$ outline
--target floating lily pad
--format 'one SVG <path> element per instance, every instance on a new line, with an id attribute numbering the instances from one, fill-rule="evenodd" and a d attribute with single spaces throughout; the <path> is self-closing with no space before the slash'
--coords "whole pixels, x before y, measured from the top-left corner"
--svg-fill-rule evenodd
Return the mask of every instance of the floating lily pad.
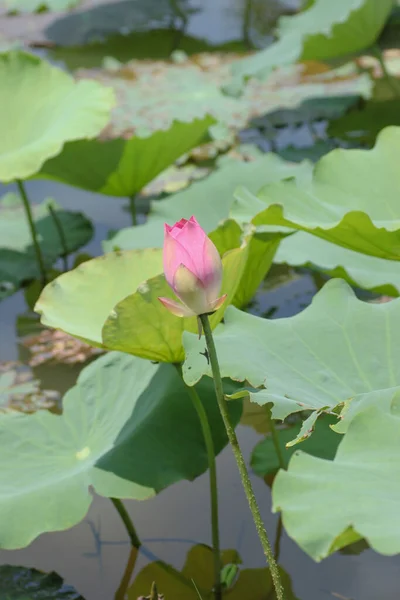
<path id="1" fill-rule="evenodd" d="M 0 592 L 2 600 L 84 600 L 82 596 L 74 589 L 70 586 L 64 583 L 63 579 L 57 574 L 53 572 L 49 573 L 44 573 L 32 568 L 18 566 L 2 565 L 0 568 Z"/>
<path id="2" fill-rule="evenodd" d="M 294 266 L 305 266 L 319 269 L 327 273 L 332 277 L 338 277 L 346 280 L 353 285 L 362 288 L 381 294 L 396 297 L 400 295 L 400 266 L 397 261 L 387 260 L 370 256 L 341 247 L 304 232 L 298 232 L 282 240 L 274 257 L 274 263 L 284 263 Z"/>
<path id="3" fill-rule="evenodd" d="M 223 324 L 215 330 L 215 340 L 222 374 L 235 380 L 248 382 L 252 387 L 246 393 L 255 402 L 262 404 L 273 403 L 272 416 L 276 419 L 284 419 L 287 415 L 304 410 L 317 410 L 330 409 L 350 399 L 369 392 L 394 388 L 400 385 L 400 375 L 394 367 L 400 360 L 400 351 L 397 344 L 397 330 L 400 326 L 399 314 L 400 304 L 398 300 L 382 304 L 365 303 L 357 299 L 350 287 L 339 278 L 328 282 L 314 298 L 311 305 L 294 317 L 271 320 L 259 318 L 230 307 L 226 311 Z M 187 384 L 192 385 L 204 375 L 211 375 L 210 367 L 202 354 L 205 342 L 186 332 L 183 337 L 186 356 L 184 375 Z"/>
<path id="4" fill-rule="evenodd" d="M 202 600 L 211 600 L 214 596 L 212 589 L 214 582 L 213 558 L 212 549 L 204 545 L 198 545 L 191 548 L 187 556 L 186 561 L 181 571 L 176 571 L 172 568 L 167 571 L 157 562 L 150 563 L 139 572 L 128 592 L 128 600 L 137 600 L 138 596 L 147 594 L 153 581 L 157 582 L 158 590 L 163 593 L 166 599 L 177 600 L 199 600 L 196 586 L 200 593 Z M 250 569 L 244 569 L 240 567 L 241 560 L 237 555 L 237 551 L 222 551 L 222 564 L 239 564 L 239 575 L 233 586 L 223 593 L 230 600 L 244 600 L 244 598 L 251 598 L 251 600 L 263 600 L 270 597 L 271 599 L 275 596 L 271 574 L 268 568 Z M 284 570 L 280 568 L 280 572 L 285 591 L 285 599 L 290 600 L 298 600 L 292 589 L 290 578 Z"/>
<path id="5" fill-rule="evenodd" d="M 369 74 L 358 72 L 354 65 L 328 70 L 326 66 L 316 63 L 309 65 L 290 65 L 279 70 L 266 82 L 250 81 L 242 96 L 233 98 L 223 93 L 220 88 L 231 80 L 231 67 L 238 55 L 232 54 L 203 53 L 178 64 L 171 61 L 148 61 L 132 60 L 116 69 L 104 69 L 81 70 L 78 77 L 92 78 L 114 89 L 117 99 L 117 106 L 112 112 L 111 121 L 106 133 L 110 137 L 126 137 L 141 128 L 151 131 L 168 128 L 173 120 L 190 120 L 210 115 L 223 124 L 231 134 L 245 128 L 252 118 L 277 109 L 297 107 L 304 99 L 313 97 L 314 101 L 327 95 L 372 97 L 372 81 Z"/>
<path id="6" fill-rule="evenodd" d="M 237 62 L 233 69 L 234 74 L 241 77 L 246 76 L 263 76 L 276 66 L 287 64 L 301 60 L 325 60 L 347 55 L 364 49 L 372 45 L 378 37 L 393 6 L 393 0 L 382 0 L 377 4 L 375 0 L 337 0 L 333 3 L 329 0 L 314 0 L 307 4 L 303 11 L 294 16 L 280 18 L 277 30 L 277 35 L 280 39 L 269 47 L 250 57 Z"/>
<path id="7" fill-rule="evenodd" d="M 294 179 L 267 186 L 260 191 L 256 200 L 265 202 L 267 208 L 252 219 L 255 225 L 276 225 L 290 227 L 305 231 L 349 249 L 380 258 L 392 260 L 400 260 L 400 212 L 398 198 L 398 191 L 400 184 L 400 172 L 397 168 L 397 153 L 400 148 L 400 128 L 388 127 L 381 132 L 373 149 L 369 150 L 350 150 L 336 149 L 322 158 L 315 167 L 312 182 L 303 182 L 298 186 Z M 254 196 L 243 188 L 236 192 L 236 197 L 243 205 L 255 203 Z"/>
<path id="8" fill-rule="evenodd" d="M 143 499 L 181 479 L 192 479 L 207 469 L 207 455 L 198 418 L 183 383 L 175 369 L 168 365 L 156 365 L 131 356 L 117 353 L 108 353 L 84 369 L 78 379 L 78 384 L 66 393 L 63 402 L 63 413 L 59 416 L 42 410 L 32 415 L 0 415 L 0 438 L 3 460 L 0 470 L 1 491 L 0 496 L 0 545 L 4 548 L 18 548 L 26 545 L 43 532 L 67 529 L 83 519 L 92 501 L 89 485 L 100 494 L 107 497 Z M 212 381 L 205 386 L 200 386 L 198 391 L 204 403 L 212 429 L 216 451 L 220 451 L 226 444 L 226 436 L 212 389 Z M 236 424 L 240 417 L 241 407 L 232 405 L 232 418 Z"/>
<path id="9" fill-rule="evenodd" d="M 67 143 L 62 152 L 45 163 L 36 177 L 51 179 L 88 190 L 114 196 L 134 196 L 178 158 L 205 140 L 208 129 L 215 121 L 209 117 L 188 122 L 174 121 L 167 130 L 154 132 L 144 136 L 136 135 L 128 139 L 121 138 L 107 141 L 93 140 L 83 140 Z"/>
<path id="10" fill-rule="evenodd" d="M 24 179 L 36 173 L 47 159 L 56 155 L 60 152 L 66 141 L 96 137 L 107 123 L 115 99 L 112 90 L 92 81 L 75 82 L 71 76 L 37 57 L 21 51 L 14 50 L 0 55 L 0 99 L 1 113 L 0 128 L 2 132 L 0 147 L 0 181 L 9 182 L 17 178 Z M 18 128 L 13 126 L 18 122 Z"/>
<path id="11" fill-rule="evenodd" d="M 116 248 L 123 249 L 157 247 L 163 247 L 163 226 L 164 222 L 172 223 L 183 218 L 190 218 L 193 214 L 208 234 L 217 228 L 220 222 L 228 217 L 230 207 L 233 201 L 233 194 L 238 185 L 247 185 L 252 192 L 256 193 L 266 181 L 274 182 L 289 177 L 295 177 L 302 181 L 311 175 L 311 165 L 307 162 L 296 165 L 288 163 L 272 153 L 247 162 L 231 159 L 205 179 L 194 183 L 183 191 L 173 195 L 165 200 L 151 202 L 151 211 L 146 224 L 122 229 L 110 240 L 103 242 L 105 251 L 110 251 Z"/>
<path id="12" fill-rule="evenodd" d="M 393 459 L 400 452 L 400 421 L 398 415 L 374 406 L 363 411 L 352 420 L 333 461 L 325 460 L 297 451 L 290 461 L 288 472 L 280 471 L 273 486 L 273 500 L 274 510 L 281 510 L 286 532 L 317 562 L 345 544 L 346 534 L 350 531 L 366 538 L 372 549 L 387 556 L 400 553 L 400 531 L 397 518 L 397 503 L 400 498 L 399 463 Z"/>
<path id="13" fill-rule="evenodd" d="M 26 215 L 18 194 L 8 193 L 0 199 L 0 300 L 13 293 L 27 281 L 40 276 Z M 41 203 L 32 206 L 32 213 L 44 261 L 46 267 L 50 268 L 57 258 L 64 254 L 64 245 L 61 241 L 57 227 L 49 210 L 50 203 L 56 214 L 64 233 L 66 248 L 69 254 L 89 242 L 93 234 L 93 228 L 91 222 L 81 213 L 64 210 L 51 199 L 47 199 Z"/>

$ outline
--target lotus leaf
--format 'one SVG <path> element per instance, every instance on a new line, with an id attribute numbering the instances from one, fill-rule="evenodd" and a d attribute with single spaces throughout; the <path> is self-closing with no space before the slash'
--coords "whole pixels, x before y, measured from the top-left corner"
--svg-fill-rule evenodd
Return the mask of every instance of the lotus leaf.
<path id="1" fill-rule="evenodd" d="M 62 330 L 92 345 L 114 350 L 120 350 L 157 361 L 176 362 L 183 360 L 182 333 L 184 329 L 197 330 L 196 318 L 180 319 L 170 314 L 158 300 L 159 296 L 175 297 L 162 274 L 162 249 L 147 249 L 111 253 L 84 263 L 68 273 L 62 275 L 45 287 L 34 309 L 40 313 L 43 324 Z M 248 245 L 232 250 L 223 257 L 224 273 L 222 293 L 228 293 L 228 300 L 211 318 L 214 326 L 221 320 L 227 305 L 234 297 L 240 283 L 240 278 L 245 268 L 248 255 Z M 250 265 L 248 273 L 254 269 L 258 272 L 255 266 Z"/>
<path id="2" fill-rule="evenodd" d="M 49 573 L 44 573 L 35 569 L 17 566 L 3 565 L 0 568 L 0 592 L 2 600 L 85 600 L 72 587 L 64 583 L 62 578 L 57 574 L 53 572 Z"/>
<path id="3" fill-rule="evenodd" d="M 115 248 L 124 249 L 155 247 L 163 247 L 163 226 L 164 222 L 172 223 L 182 218 L 189 218 L 193 214 L 207 233 L 213 231 L 221 221 L 227 218 L 233 199 L 233 194 L 238 185 L 247 185 L 252 192 L 256 193 L 266 181 L 273 182 L 290 177 L 295 177 L 302 181 L 311 177 L 311 164 L 306 162 L 296 165 L 288 163 L 271 153 L 259 158 L 245 162 L 232 159 L 226 162 L 210 176 L 171 196 L 167 200 L 151 202 L 151 211 L 146 224 L 135 227 L 131 227 L 120 230 L 112 239 L 103 243 L 105 251 L 110 251 Z"/>
<path id="4" fill-rule="evenodd" d="M 114 100 L 114 95 L 111 89 L 104 87 L 93 81 L 83 81 L 75 82 L 70 75 L 35 56 L 18 50 L 13 50 L 6 53 L 0 53 L 0 129 L 2 133 L 0 145 L 0 181 L 8 182 L 29 177 L 36 173 L 47 159 L 56 155 L 60 152 L 66 141 L 96 137 L 107 123 Z"/>
<path id="5" fill-rule="evenodd" d="M 23 283 L 40 275 L 38 269 L 26 215 L 19 197 L 15 194 L 9 193 L 0 199 L 0 299 L 15 292 Z M 49 268 L 64 252 L 64 247 L 49 209 L 49 203 L 53 207 L 64 233 L 65 243 L 69 254 L 73 252 L 91 240 L 93 229 L 89 220 L 81 213 L 63 210 L 50 198 L 41 203 L 33 206 L 32 211 L 34 221 L 38 236 L 38 241 L 42 251 L 45 266 Z"/>
<path id="6" fill-rule="evenodd" d="M 400 260 L 400 214 L 398 198 L 398 189 L 400 185 L 400 172 L 397 166 L 397 153 L 400 147 L 400 128 L 388 127 L 381 132 L 373 149 L 369 150 L 350 150 L 336 149 L 325 156 L 315 165 L 312 182 L 303 181 L 298 186 L 294 179 L 267 186 L 258 193 L 258 201 L 263 201 L 267 208 L 254 217 L 252 222 L 256 225 L 274 225 L 290 227 L 305 231 L 346 248 L 380 258 L 395 260 Z M 255 201 L 254 196 L 243 188 L 236 192 L 236 198 L 245 206 L 247 202 L 252 206 Z"/>
<path id="7" fill-rule="evenodd" d="M 330 409 L 350 399 L 369 392 L 394 388 L 400 385 L 400 376 L 394 367 L 400 359 L 400 350 L 397 344 L 400 305 L 398 300 L 382 304 L 372 304 L 358 300 L 349 286 L 339 278 L 328 282 L 314 298 L 311 305 L 294 317 L 271 320 L 267 320 L 244 313 L 230 306 L 225 313 L 224 323 L 215 330 L 215 340 L 222 374 L 235 380 L 248 382 L 252 388 L 247 393 L 252 401 L 262 404 L 273 403 L 272 416 L 276 419 L 283 419 L 289 414 L 305 410 L 317 410 Z M 183 338 L 186 355 L 183 371 L 186 382 L 191 386 L 204 375 L 211 375 L 210 367 L 202 354 L 204 350 L 204 340 L 200 340 L 186 331 Z"/>
<path id="8" fill-rule="evenodd" d="M 103 325 L 116 304 L 131 294 L 146 280 L 162 272 L 162 251 L 157 249 L 148 249 L 139 251 L 130 251 L 110 253 L 83 263 L 73 270 L 62 275 L 45 287 L 34 309 L 41 314 L 41 320 L 44 325 L 62 330 L 95 346 L 102 346 L 102 329 Z"/>
<path id="9" fill-rule="evenodd" d="M 400 450 L 400 423 L 398 415 L 381 409 L 378 397 L 378 404 L 363 411 L 354 417 L 338 448 L 335 458 L 331 461 L 315 457 L 299 451 L 294 454 L 290 462 L 288 472 L 280 471 L 273 486 L 273 500 L 274 510 L 281 510 L 285 529 L 310 556 L 319 561 L 344 544 L 346 532 L 353 531 L 366 538 L 372 549 L 389 556 L 400 552 L 397 506 L 400 496 L 399 476 L 400 472 L 399 462 L 395 459 Z"/>
<path id="10" fill-rule="evenodd" d="M 81 140 L 67 143 L 60 154 L 45 163 L 36 177 L 51 179 L 92 191 L 114 196 L 134 196 L 159 174 L 181 156 L 204 141 L 208 129 L 215 121 L 209 117 L 188 122 L 174 121 L 167 130 L 154 132 L 147 135 L 136 135 L 128 139 L 120 138 L 106 141 L 94 140 Z"/>
<path id="11" fill-rule="evenodd" d="M 369 101 L 360 109 L 352 111 L 330 122 L 327 133 L 330 137 L 334 137 L 350 141 L 355 141 L 361 144 L 368 144 L 373 145 L 380 131 L 384 128 L 391 125 L 396 126 L 400 126 L 400 103 L 398 98 L 380 102 L 374 101 Z"/>
<path id="12" fill-rule="evenodd" d="M 248 58 L 243 59 L 234 64 L 233 71 L 236 76 L 263 76 L 276 66 L 287 64 L 301 60 L 324 60 L 346 55 L 360 51 L 372 45 L 378 37 L 393 7 L 393 0 L 380 0 L 377 4 L 376 0 L 337 0 L 333 3 L 329 0 L 315 0 L 306 5 L 306 9 L 294 16 L 280 18 L 277 33 L 280 39 L 269 47 Z"/>
<path id="13" fill-rule="evenodd" d="M 0 438 L 3 459 L 0 471 L 1 489 L 0 495 L 1 547 L 10 549 L 25 546 L 43 532 L 67 529 L 83 519 L 92 501 L 88 486 L 93 486 L 98 493 L 107 497 L 143 499 L 181 479 L 193 479 L 207 468 L 207 456 L 198 418 L 177 371 L 170 365 L 159 365 L 123 354 L 109 352 L 84 369 L 78 379 L 77 385 L 68 391 L 64 398 L 62 416 L 43 411 L 28 416 L 0 414 Z M 212 429 L 216 451 L 220 451 L 226 444 L 226 435 L 212 391 L 212 383 L 199 387 L 199 394 L 204 403 Z M 236 424 L 240 417 L 241 407 L 232 407 L 232 419 Z"/>
<path id="14" fill-rule="evenodd" d="M 337 277 L 345 279 L 351 284 L 381 294 L 397 297 L 400 293 L 400 265 L 395 261 L 387 260 L 370 256 L 341 247 L 304 232 L 298 232 L 287 237 L 281 242 L 273 261 L 294 266 L 305 266 L 320 269 L 327 273 L 332 277 Z"/>
<path id="15" fill-rule="evenodd" d="M 360 74 L 353 64 L 330 70 L 324 65 L 290 65 L 279 70 L 266 82 L 252 81 L 246 88 L 242 96 L 234 98 L 223 93 L 220 88 L 231 80 L 232 54 L 205 53 L 194 58 L 187 57 L 183 62 L 133 60 L 113 68 L 106 68 L 80 71 L 79 76 L 93 78 L 115 90 L 117 101 L 107 133 L 110 137 L 126 137 L 141 128 L 152 131 L 168 128 L 173 120 L 190 120 L 210 114 L 233 133 L 245 128 L 252 118 L 276 109 L 297 107 L 302 100 L 313 97 L 315 102 L 317 98 L 326 97 L 327 93 L 336 96 L 353 96 L 371 97 L 373 83 L 368 73 Z M 152 42 L 152 37 L 150 42 L 143 42 L 147 48 Z"/>
<path id="16" fill-rule="evenodd" d="M 301 450 L 310 455 L 326 459 L 333 459 L 337 448 L 342 438 L 343 437 L 332 431 L 331 427 L 338 419 L 329 415 L 324 415 L 319 418 L 313 435 L 306 439 L 301 446 Z M 256 474 L 262 477 L 275 473 L 281 466 L 278 459 L 271 436 L 269 435 L 255 446 L 251 456 L 251 467 Z M 290 458 L 296 450 L 293 446 L 287 446 L 300 432 L 301 427 L 300 423 L 293 426 L 277 430 L 278 438 L 281 451 L 286 468 Z"/>
<path id="17" fill-rule="evenodd" d="M 200 593 L 202 600 L 211 600 L 214 596 L 212 589 L 214 581 L 213 556 L 211 548 L 204 545 L 198 545 L 192 547 L 188 553 L 182 571 L 166 570 L 157 562 L 150 563 L 139 572 L 128 592 L 128 600 L 135 600 L 149 591 L 153 581 L 157 582 L 158 590 L 164 594 L 166 599 L 177 600 L 199 600 L 196 586 Z M 233 586 L 224 592 L 224 597 L 230 600 L 242 600 L 247 597 L 253 600 L 262 600 L 274 597 L 274 590 L 271 575 L 268 568 L 250 569 L 242 569 L 239 565 L 239 575 Z M 297 600 L 292 588 L 290 579 L 286 572 L 280 569 L 280 573 L 285 590 L 287 600 Z M 236 551 L 222 551 L 222 564 L 240 564 L 241 560 Z"/>
<path id="18" fill-rule="evenodd" d="M 114 307 L 104 324 L 102 332 L 103 344 L 108 348 L 125 352 L 156 361 L 176 363 L 182 362 L 184 358 L 184 352 L 182 344 L 182 332 L 187 331 L 197 331 L 197 322 L 195 317 L 181 319 L 171 314 L 158 300 L 160 296 L 176 299 L 163 274 L 147 280 L 138 287 L 137 291 L 120 302 Z M 246 265 L 249 247 L 245 245 L 240 248 L 236 248 L 226 253 L 223 258 L 223 278 L 221 294 L 227 294 L 227 299 L 220 309 L 213 314 L 210 319 L 213 328 L 220 322 L 228 305 L 234 298 Z"/>

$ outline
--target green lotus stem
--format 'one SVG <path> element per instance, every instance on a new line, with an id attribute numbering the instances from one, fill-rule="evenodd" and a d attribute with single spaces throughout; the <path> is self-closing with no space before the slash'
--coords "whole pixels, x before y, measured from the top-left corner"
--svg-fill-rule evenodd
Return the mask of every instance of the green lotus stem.
<path id="1" fill-rule="evenodd" d="M 217 355 L 209 319 L 207 314 L 200 315 L 208 351 L 208 356 L 212 371 L 216 396 L 223 421 L 226 429 L 227 435 L 233 451 L 241 478 L 244 489 L 257 531 L 263 550 L 268 562 L 277 598 L 277 600 L 285 600 L 285 595 L 278 568 L 259 509 L 241 449 L 234 428 L 231 423 L 229 415 L 227 403 L 224 393 Z"/>
<path id="2" fill-rule="evenodd" d="M 137 220 L 136 201 L 136 194 L 132 194 L 134 195 L 129 196 L 129 204 L 132 221 L 132 223 L 135 227 L 137 224 Z"/>
<path id="3" fill-rule="evenodd" d="M 131 542 L 131 545 L 136 548 L 139 549 L 141 545 L 141 542 L 137 534 L 136 530 L 130 517 L 124 505 L 120 499 L 114 498 L 110 498 L 110 499 L 120 516 L 123 522 L 126 529 Z"/>
<path id="4" fill-rule="evenodd" d="M 275 561 L 278 561 L 279 559 L 281 543 L 281 539 L 283 531 L 283 523 L 281 513 L 279 516 L 276 531 L 274 549 L 274 555 Z"/>
<path id="5" fill-rule="evenodd" d="M 18 179 L 16 181 L 17 185 L 24 207 L 30 231 L 35 253 L 38 266 L 40 273 L 41 279 L 43 286 L 47 284 L 47 279 L 45 265 L 43 257 L 40 246 L 38 242 L 36 229 L 28 197 L 27 196 L 25 188 L 22 181 Z"/>
<path id="6" fill-rule="evenodd" d="M 48 207 L 50 214 L 52 218 L 58 234 L 63 254 L 62 254 L 64 269 L 65 272 L 69 270 L 68 263 L 68 248 L 63 228 L 61 222 L 56 213 L 57 213 L 49 201 Z"/>
<path id="7" fill-rule="evenodd" d="M 136 561 L 138 556 L 138 548 L 132 546 L 131 550 L 125 569 L 124 573 L 119 586 L 114 596 L 114 600 L 125 600 L 127 592 L 131 579 L 134 570 L 136 565 Z"/>
<path id="8" fill-rule="evenodd" d="M 190 396 L 200 422 L 207 453 L 209 472 L 210 492 L 211 514 L 212 537 L 214 566 L 214 590 L 215 600 L 221 600 L 222 596 L 221 575 L 222 568 L 220 547 L 219 530 L 218 496 L 217 477 L 214 443 L 208 418 L 202 402 L 197 392 L 194 387 L 188 386 L 184 381 L 184 384 Z M 175 365 L 181 377 L 182 377 L 182 370 L 180 365 Z"/>
<path id="9" fill-rule="evenodd" d="M 286 470 L 286 465 L 285 461 L 279 441 L 278 433 L 276 428 L 274 419 L 272 417 L 270 409 L 268 409 L 269 428 L 270 427 L 271 436 L 276 454 L 278 459 L 279 465 L 280 468 Z"/>

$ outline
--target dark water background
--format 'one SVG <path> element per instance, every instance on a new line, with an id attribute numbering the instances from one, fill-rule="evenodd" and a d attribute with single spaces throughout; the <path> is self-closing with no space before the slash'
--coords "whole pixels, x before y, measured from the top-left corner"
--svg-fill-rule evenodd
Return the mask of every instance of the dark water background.
<path id="1" fill-rule="evenodd" d="M 88 515 L 82 523 L 65 532 L 42 535 L 27 548 L 17 551 L 0 551 L 0 563 L 30 566 L 47 571 L 55 570 L 79 591 L 86 600 L 112 600 L 120 584 L 130 552 L 127 536 L 119 517 L 109 500 L 96 496 Z M 400 559 L 380 556 L 369 550 L 358 556 L 337 554 L 319 564 L 314 563 L 283 533 L 281 541 L 280 563 L 290 575 L 296 596 L 301 600 L 399 600 Z M 166 490 L 155 498 L 141 503 L 130 501 L 125 503 L 147 550 L 138 557 L 135 574 L 151 559 L 149 552 L 181 569 L 189 548 L 196 543 L 210 543 L 208 474 L 204 474 L 193 483 L 181 482 Z M 218 458 L 221 538 L 222 548 L 237 548 L 246 567 L 264 567 L 264 559 L 231 453 L 227 447 Z M 47 196 L 53 196 L 64 208 L 84 211 L 94 222 L 96 229 L 94 238 L 84 250 L 94 255 L 101 254 L 101 243 L 109 229 L 117 229 L 130 224 L 125 200 L 85 192 L 49 182 L 29 182 L 28 188 L 31 198 L 38 201 Z M 254 310 L 261 314 L 275 309 L 274 317 L 288 316 L 296 313 L 309 303 L 317 288 L 311 274 L 303 273 L 273 291 L 259 291 Z M 189 24 L 188 33 L 209 38 L 214 43 L 239 36 L 242 27 L 240 11 L 229 11 L 230 3 L 204 0 L 203 9 Z M 16 318 L 27 309 L 21 292 L 0 303 L 0 361 L 17 359 L 21 356 L 16 334 Z M 64 365 L 39 367 L 35 371 L 45 388 L 65 391 L 74 384 L 79 368 Z M 252 478 L 268 533 L 274 538 L 278 520 L 270 511 L 270 489 L 260 478 Z M 240 425 L 237 430 L 246 458 L 261 438 L 252 428 Z M 0 192 L 14 189 L 7 185 Z"/>

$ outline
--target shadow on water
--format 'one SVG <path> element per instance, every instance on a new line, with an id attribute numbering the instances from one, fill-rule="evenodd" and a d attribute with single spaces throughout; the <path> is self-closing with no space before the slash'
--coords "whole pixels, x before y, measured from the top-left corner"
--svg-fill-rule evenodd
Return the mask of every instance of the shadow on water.
<path id="1" fill-rule="evenodd" d="M 84 521 L 68 531 L 42 535 L 27 548 L 16 551 L 0 551 L 0 563 L 31 566 L 46 571 L 56 571 L 87 600 L 132 600 L 149 593 L 152 579 L 156 578 L 164 581 L 166 600 L 195 600 L 194 590 L 186 585 L 178 574 L 171 584 L 171 575 L 150 564 L 159 559 L 169 563 L 186 578 L 191 566 L 201 564 L 203 576 L 196 583 L 200 589 L 207 586 L 207 550 L 198 544 L 210 544 L 208 475 L 204 474 L 191 483 L 182 481 L 144 502 L 126 501 L 126 506 L 145 545 L 139 552 L 131 551 L 126 533 L 117 514 L 109 500 L 96 496 Z M 262 479 L 253 475 L 252 479 L 263 517 L 275 548 L 279 548 L 279 563 L 288 574 L 287 588 L 294 590 L 288 599 L 311 600 L 378 600 L 398 600 L 399 559 L 380 556 L 367 549 L 360 554 L 338 553 L 319 564 L 314 563 L 286 535 L 277 516 L 271 513 L 270 489 Z M 241 574 L 245 587 L 229 596 L 234 600 L 265 600 L 273 597 L 268 589 L 269 581 L 262 553 L 231 452 L 227 447 L 218 458 L 218 467 L 222 548 L 235 550 L 243 562 Z M 102 254 L 101 244 L 110 229 L 118 229 L 128 224 L 129 218 L 125 209 L 126 200 L 92 194 L 52 183 L 35 181 L 28 184 L 30 195 L 35 202 L 51 194 L 66 209 L 81 210 L 83 205 L 87 215 L 96 224 L 95 237 L 83 250 L 93 255 Z M 297 313 L 311 302 L 312 297 L 321 284 L 321 280 L 311 273 L 276 266 L 249 308 L 250 312 L 270 318 L 286 317 Z M 193 15 L 187 25 L 183 46 L 193 44 L 191 36 L 201 36 L 206 31 L 212 43 L 222 43 L 242 36 L 242 22 L 227 12 L 229 2 L 224 1 L 222 11 L 213 0 L 204 0 L 205 9 Z M 13 360 L 25 357 L 26 352 L 17 345 L 16 318 L 27 310 L 21 291 L 0 304 L 0 360 Z M 75 383 L 80 366 L 44 365 L 33 370 L 47 389 L 57 389 L 63 393 Z M 238 434 L 246 459 L 263 436 L 250 427 L 243 424 L 238 426 Z M 111 53 L 118 51 L 124 52 L 130 39 L 142 49 L 141 32 L 128 36 L 109 39 Z M 95 64 L 105 52 L 105 45 L 99 43 L 91 46 L 85 59 L 87 64 Z M 74 63 L 79 60 L 79 49 L 71 48 L 54 57 Z M 171 42 L 171 33 L 161 29 L 157 34 L 162 52 Z M 237 1 L 235 5 L 236 13 L 243 14 L 244 3 Z M 246 579 L 249 568 L 253 570 L 250 578 Z M 263 583 L 259 584 L 260 571 Z"/>

